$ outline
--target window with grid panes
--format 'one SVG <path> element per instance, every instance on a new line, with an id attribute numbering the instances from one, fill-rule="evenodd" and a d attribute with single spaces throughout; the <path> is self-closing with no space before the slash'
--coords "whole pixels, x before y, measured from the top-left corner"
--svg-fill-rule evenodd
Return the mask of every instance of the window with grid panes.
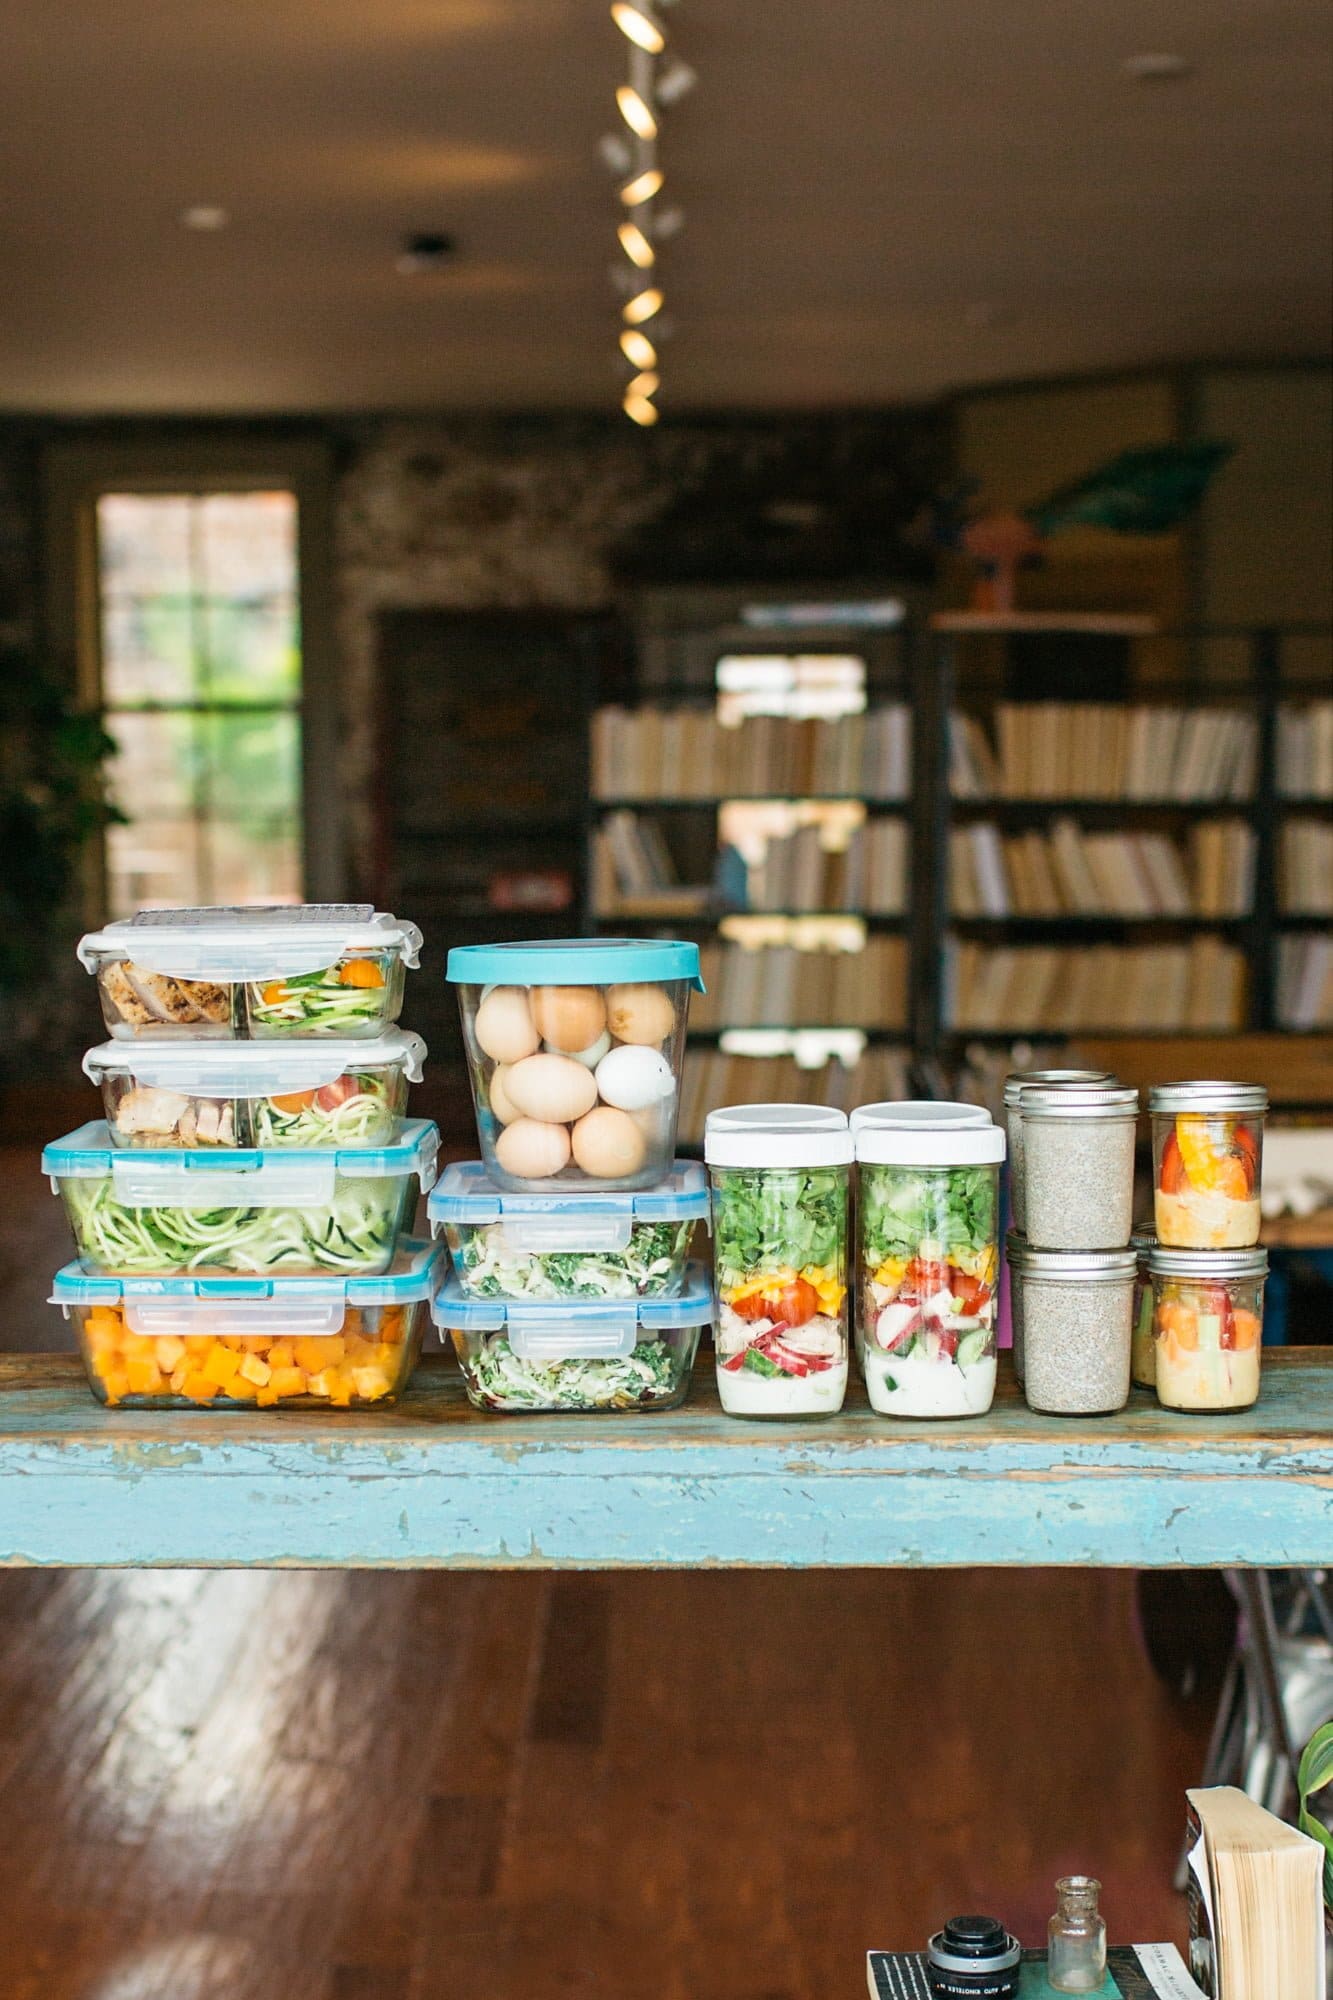
<path id="1" fill-rule="evenodd" d="M 118 748 L 109 768 L 111 794 L 127 822 L 107 830 L 107 913 L 118 917 L 145 906 L 298 901 L 302 895 L 301 683 L 296 496 L 285 490 L 103 493 L 96 502 L 100 690 L 106 725 Z"/>

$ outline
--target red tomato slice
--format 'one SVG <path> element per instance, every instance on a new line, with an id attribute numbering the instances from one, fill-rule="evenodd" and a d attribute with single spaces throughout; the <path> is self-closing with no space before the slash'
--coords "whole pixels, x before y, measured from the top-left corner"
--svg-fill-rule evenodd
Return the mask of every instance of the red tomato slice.
<path id="1" fill-rule="evenodd" d="M 1159 1186 L 1164 1193 L 1177 1195 L 1187 1191 L 1190 1185 L 1181 1155 L 1178 1141 L 1174 1129 L 1168 1134 L 1163 1148 L 1159 1178 Z"/>
<path id="2" fill-rule="evenodd" d="M 800 1326 L 813 1317 L 818 1308 L 818 1293 L 813 1285 L 799 1277 L 769 1293 L 753 1294 L 733 1304 L 732 1308 L 741 1318 L 752 1320 L 769 1319 L 790 1327 Z"/>
<path id="3" fill-rule="evenodd" d="M 1233 1135 L 1232 1150 L 1245 1166 L 1248 1189 L 1252 1193 L 1257 1183 L 1259 1170 L 1259 1149 L 1257 1137 L 1252 1129 L 1242 1124 L 1237 1124 Z"/>
<path id="4" fill-rule="evenodd" d="M 356 1078 L 345 1073 L 329 1085 L 323 1087 L 315 1093 L 314 1101 L 320 1109 L 329 1112 L 337 1110 L 341 1104 L 358 1094 L 359 1086 Z"/>

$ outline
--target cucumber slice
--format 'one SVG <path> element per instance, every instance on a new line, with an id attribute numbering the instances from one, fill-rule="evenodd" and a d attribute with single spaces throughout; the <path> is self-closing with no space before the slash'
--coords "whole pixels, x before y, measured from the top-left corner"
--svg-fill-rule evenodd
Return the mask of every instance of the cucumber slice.
<path id="1" fill-rule="evenodd" d="M 959 1367 L 967 1367 L 982 1358 L 988 1339 L 988 1331 L 984 1327 L 969 1332 L 960 1339 L 956 1356 Z"/>

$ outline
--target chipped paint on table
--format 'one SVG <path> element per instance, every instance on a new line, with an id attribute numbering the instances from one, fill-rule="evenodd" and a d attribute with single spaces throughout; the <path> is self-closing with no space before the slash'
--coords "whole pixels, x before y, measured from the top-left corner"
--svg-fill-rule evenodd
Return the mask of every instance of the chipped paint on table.
<path id="1" fill-rule="evenodd" d="M 1333 1561 L 1333 1347 L 1268 1355 L 1258 1408 L 1232 1416 L 1180 1417 L 1138 1391 L 1126 1412 L 1103 1419 L 1045 1419 L 1026 1410 L 1005 1364 L 995 1408 L 986 1418 L 952 1425 L 878 1419 L 855 1387 L 841 1416 L 816 1422 L 740 1423 L 720 1415 L 709 1357 L 702 1357 L 687 1405 L 659 1416 L 497 1417 L 471 1411 L 451 1363 L 428 1361 L 399 1407 L 370 1412 L 102 1411 L 88 1395 L 78 1361 L 62 1355 L 0 1358 L 0 1564 L 451 1567 L 1104 1565 L 1129 1566 L 1314 1565 Z"/>

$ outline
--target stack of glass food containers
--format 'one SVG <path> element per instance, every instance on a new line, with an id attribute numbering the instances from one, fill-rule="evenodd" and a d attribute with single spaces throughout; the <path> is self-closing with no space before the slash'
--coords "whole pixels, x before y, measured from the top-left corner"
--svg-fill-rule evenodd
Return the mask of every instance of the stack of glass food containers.
<path id="1" fill-rule="evenodd" d="M 473 1405 L 500 1412 L 650 1410 L 674 1407 L 686 1393 L 701 1329 L 712 1317 L 712 1291 L 704 1270 L 687 1262 L 691 1232 L 709 1213 L 703 1169 L 673 1160 L 689 994 L 700 987 L 698 946 L 675 941 L 575 939 L 454 948 L 446 975 L 458 988 L 482 1159 L 448 1168 L 428 1204 L 433 1233 L 447 1238 L 453 1271 L 434 1299 L 434 1320 L 452 1339 Z"/>
<path id="2" fill-rule="evenodd" d="M 83 1068 L 101 1088 L 107 1116 L 46 1148 L 42 1164 L 65 1203 L 79 1258 L 56 1276 L 53 1297 L 75 1324 L 92 1391 L 106 1404 L 159 1407 L 319 1404 L 356 1408 L 396 1397 L 416 1364 L 441 1252 L 405 1236 L 416 1195 L 434 1183 L 438 1136 L 433 1124 L 406 1119 L 408 1084 L 420 1078 L 425 1045 L 397 1028 L 406 968 L 418 964 L 420 932 L 367 905 L 147 911 L 83 938 L 79 957 L 96 976 L 109 1040 L 88 1052 Z"/>

